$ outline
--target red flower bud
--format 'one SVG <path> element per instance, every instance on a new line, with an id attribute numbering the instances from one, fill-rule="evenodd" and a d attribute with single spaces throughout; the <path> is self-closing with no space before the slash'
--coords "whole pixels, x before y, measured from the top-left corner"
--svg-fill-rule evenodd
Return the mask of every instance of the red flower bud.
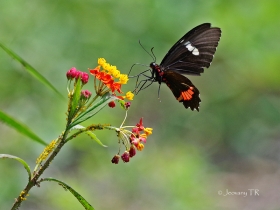
<path id="1" fill-rule="evenodd" d="M 129 152 L 129 156 L 132 157 L 136 155 L 136 150 L 134 146 L 132 145 L 130 148 Z"/>
<path id="2" fill-rule="evenodd" d="M 125 163 L 128 162 L 129 162 L 130 156 L 128 151 L 125 151 L 121 156 L 121 157 L 124 163 L 125 161 Z"/>
<path id="3" fill-rule="evenodd" d="M 120 157 L 119 155 L 115 155 L 112 159 L 111 162 L 115 164 L 118 164 Z"/>
<path id="4" fill-rule="evenodd" d="M 114 108 L 116 105 L 114 101 L 112 101 L 108 103 L 108 106 L 112 108 Z"/>

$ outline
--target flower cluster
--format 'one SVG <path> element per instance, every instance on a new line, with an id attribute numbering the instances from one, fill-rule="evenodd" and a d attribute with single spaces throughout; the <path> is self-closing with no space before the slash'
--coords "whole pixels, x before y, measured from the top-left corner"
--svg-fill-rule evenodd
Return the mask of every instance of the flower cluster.
<path id="1" fill-rule="evenodd" d="M 137 126 L 132 129 L 132 133 L 130 137 L 130 141 L 139 151 L 143 150 L 144 146 L 143 143 L 146 143 L 146 140 L 148 136 L 152 134 L 152 128 L 145 128 L 143 124 L 143 118 L 141 118 L 139 122 L 135 125 Z M 142 134 L 140 133 L 143 132 Z"/>
<path id="2" fill-rule="evenodd" d="M 116 90 L 120 93 L 122 93 L 121 89 L 121 85 L 126 84 L 128 80 L 128 76 L 125 74 L 121 74 L 119 70 L 115 66 L 108 64 L 104 58 L 99 58 L 98 61 L 98 65 L 97 67 L 93 69 L 89 69 L 90 73 L 95 76 L 95 78 L 101 81 L 102 82 L 98 84 L 100 85 L 96 85 L 96 80 L 95 82 L 95 86 L 96 94 L 101 95 L 105 94 L 107 92 L 111 91 L 114 93 Z M 120 79 L 116 83 L 115 79 Z"/>
<path id="3" fill-rule="evenodd" d="M 152 132 L 152 128 L 144 128 L 142 117 L 136 126 L 123 126 L 126 119 L 128 110 L 132 103 L 124 100 L 133 100 L 134 94 L 130 91 L 129 91 L 122 95 L 121 87 L 128 82 L 128 76 L 125 74 L 121 74 L 117 67 L 111 65 L 103 58 L 99 58 L 97 67 L 93 69 L 89 69 L 90 74 L 94 76 L 94 87 L 96 95 L 92 97 L 92 93 L 87 90 L 82 90 L 83 86 L 89 81 L 89 74 L 80 71 L 73 67 L 66 74 L 68 81 L 68 97 L 69 95 L 68 112 L 67 114 L 69 123 L 68 128 L 73 130 L 77 129 L 79 131 L 67 139 L 67 142 L 78 134 L 85 132 L 99 143 L 103 145 L 94 134 L 89 133 L 95 130 L 104 130 L 102 129 L 116 130 L 120 146 L 125 145 L 125 152 L 120 155 L 120 148 L 118 154 L 113 157 L 112 163 L 117 164 L 121 158 L 125 162 L 129 162 L 131 158 L 135 156 L 137 151 L 143 151 L 147 138 Z M 120 127 L 114 127 L 108 124 L 101 125 L 99 124 L 95 124 L 85 127 L 84 127 L 79 124 L 96 115 L 106 104 L 113 109 L 116 105 L 117 100 L 126 111 L 125 118 Z M 70 89 L 70 85 L 73 80 L 73 88 Z"/>
<path id="4" fill-rule="evenodd" d="M 111 91 L 113 95 L 117 95 L 115 93 L 116 91 L 120 93 L 122 93 L 121 88 L 121 86 L 127 83 L 128 79 L 128 75 L 126 74 L 121 74 L 117 68 L 118 67 L 108 64 L 104 58 L 99 58 L 98 61 L 98 65 L 97 67 L 93 69 L 89 69 L 90 74 L 91 74 L 96 77 L 95 78 L 94 83 L 95 90 L 97 95 L 101 96 L 105 94 L 106 93 Z M 123 96 L 117 96 L 120 100 L 124 100 L 125 99 L 129 100 L 133 100 L 134 94 L 130 91 L 129 91 Z M 115 103 L 116 102 L 112 101 L 108 104 L 109 107 L 113 108 L 115 107 Z M 124 104 L 123 106 L 126 110 L 130 105 L 130 102 L 129 105 Z M 115 79 L 119 79 L 116 82 Z"/>
<path id="5" fill-rule="evenodd" d="M 143 119 L 141 118 L 139 122 L 135 125 L 137 126 L 133 126 L 131 131 L 125 129 L 132 126 L 128 126 L 120 127 L 117 131 L 119 139 L 119 143 L 121 143 L 126 146 L 126 151 L 121 155 L 119 154 L 120 152 L 116 155 L 115 155 L 111 161 L 112 163 L 117 164 L 118 164 L 120 158 L 125 162 L 129 162 L 132 157 L 136 155 L 136 150 L 141 151 L 144 149 L 144 143 L 146 143 L 147 139 L 148 136 L 152 134 L 152 128 L 145 128 L 143 124 Z"/>

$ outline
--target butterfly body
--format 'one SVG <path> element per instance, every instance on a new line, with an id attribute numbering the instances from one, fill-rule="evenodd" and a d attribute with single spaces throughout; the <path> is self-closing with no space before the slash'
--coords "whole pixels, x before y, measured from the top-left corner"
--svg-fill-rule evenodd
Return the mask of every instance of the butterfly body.
<path id="1" fill-rule="evenodd" d="M 181 101 L 186 108 L 199 111 L 199 104 L 200 102 L 199 91 L 185 75 L 199 75 L 204 72 L 204 68 L 208 68 L 210 65 L 219 42 L 221 34 L 220 28 L 215 27 L 211 28 L 211 23 L 204 23 L 194 28 L 187 33 L 172 46 L 159 65 L 153 62 L 149 65 L 152 70 L 151 82 L 166 83 L 175 97 L 180 103 Z"/>

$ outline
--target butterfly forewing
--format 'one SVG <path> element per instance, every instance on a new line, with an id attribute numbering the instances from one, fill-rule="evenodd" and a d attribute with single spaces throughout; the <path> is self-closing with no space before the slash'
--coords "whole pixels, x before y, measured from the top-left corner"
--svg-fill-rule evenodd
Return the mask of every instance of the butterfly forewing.
<path id="1" fill-rule="evenodd" d="M 193 74 L 200 75 L 200 73 L 203 73 L 205 67 L 209 67 L 213 59 L 213 57 L 219 42 L 221 34 L 221 30 L 218 28 L 211 28 L 211 23 L 204 23 L 194 28 L 183 36 L 179 41 L 175 43 L 171 49 L 168 52 L 162 61 L 160 66 L 163 71 L 169 70 L 173 70 L 183 74 Z"/>

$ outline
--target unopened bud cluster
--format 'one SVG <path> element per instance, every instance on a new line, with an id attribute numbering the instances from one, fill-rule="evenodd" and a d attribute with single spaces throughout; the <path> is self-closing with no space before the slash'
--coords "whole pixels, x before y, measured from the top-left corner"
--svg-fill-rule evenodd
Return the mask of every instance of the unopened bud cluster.
<path id="1" fill-rule="evenodd" d="M 86 84 L 88 82 L 89 78 L 89 77 L 88 73 L 84 72 L 82 72 L 78 70 L 74 67 L 73 67 L 68 71 L 67 71 L 66 75 L 68 80 L 71 80 L 81 78 L 81 80 L 82 84 Z"/>

